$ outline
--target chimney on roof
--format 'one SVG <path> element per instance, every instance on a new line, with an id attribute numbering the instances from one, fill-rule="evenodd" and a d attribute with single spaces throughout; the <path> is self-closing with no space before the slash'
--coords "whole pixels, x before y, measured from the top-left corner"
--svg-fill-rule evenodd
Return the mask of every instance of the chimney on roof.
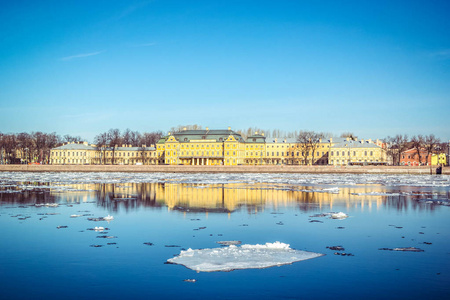
<path id="1" fill-rule="evenodd" d="M 261 133 L 262 136 L 266 135 L 263 133 L 265 132 Z"/>
<path id="2" fill-rule="evenodd" d="M 255 131 L 255 135 L 259 134 L 257 133 L 259 132 Z"/>
<path id="3" fill-rule="evenodd" d="M 347 136 L 346 141 L 349 141 L 350 139 L 350 137 L 348 137 Z"/>
<path id="4" fill-rule="evenodd" d="M 206 127 L 206 131 L 209 131 L 209 127 Z"/>
<path id="5" fill-rule="evenodd" d="M 331 136 L 330 138 L 330 143 L 334 142 L 333 141 L 333 138 Z"/>
<path id="6" fill-rule="evenodd" d="M 228 127 L 229 132 L 231 129 L 231 127 Z"/>
<path id="7" fill-rule="evenodd" d="M 185 127 L 182 129 L 185 131 L 188 129 Z M 170 133 L 169 132 L 169 134 L 170 134 Z"/>
<path id="8" fill-rule="evenodd" d="M 155 145 L 153 144 L 151 144 L 151 147 L 155 147 Z"/>
<path id="9" fill-rule="evenodd" d="M 146 148 L 146 145 L 144 144 L 143 143 L 142 148 Z"/>
<path id="10" fill-rule="evenodd" d="M 361 143 L 364 143 L 364 139 L 361 139 Z"/>
<path id="11" fill-rule="evenodd" d="M 371 143 L 372 143 L 372 139 L 369 139 L 368 142 Z"/>
<path id="12" fill-rule="evenodd" d="M 169 137 L 171 134 L 169 131 L 168 133 Z"/>

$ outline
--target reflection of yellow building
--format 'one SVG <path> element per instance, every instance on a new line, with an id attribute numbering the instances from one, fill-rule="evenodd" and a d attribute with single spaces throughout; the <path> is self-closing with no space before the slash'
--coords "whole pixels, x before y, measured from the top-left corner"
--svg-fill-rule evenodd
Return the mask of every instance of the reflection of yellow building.
<path id="1" fill-rule="evenodd" d="M 440 165 L 444 165 L 444 167 L 447 163 L 447 157 L 445 153 L 441 153 L 439 154 L 432 154 L 431 157 L 431 165 L 435 166 Z"/>
<path id="2" fill-rule="evenodd" d="M 359 209 L 363 210 L 381 206 L 389 197 L 377 195 L 363 195 L 375 191 L 384 192 L 385 188 L 381 186 L 348 187 L 342 188 L 336 193 L 330 193 L 319 188 L 283 185 L 261 184 L 241 184 L 237 183 L 204 185 L 205 184 L 167 183 L 163 184 L 153 183 L 123 183 L 119 184 L 80 184 L 70 185 L 70 187 L 79 191 L 62 191 L 57 188 L 50 190 L 52 196 L 60 197 L 68 203 L 78 203 L 96 200 L 100 205 L 115 209 L 120 206 L 126 208 L 142 206 L 166 207 L 170 210 L 179 210 L 189 213 L 202 212 L 230 213 L 244 207 L 249 213 L 256 213 L 261 212 L 268 208 L 274 210 L 290 207 L 296 207 L 300 210 L 307 212 L 312 211 L 321 211 L 326 212 L 333 211 L 335 205 L 343 206 L 349 209 Z"/>

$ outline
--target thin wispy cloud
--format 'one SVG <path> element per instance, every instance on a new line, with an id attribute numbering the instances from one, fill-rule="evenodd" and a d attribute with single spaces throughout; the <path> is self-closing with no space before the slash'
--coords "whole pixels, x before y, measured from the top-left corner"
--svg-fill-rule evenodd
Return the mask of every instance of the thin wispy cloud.
<path id="1" fill-rule="evenodd" d="M 60 60 L 65 61 L 67 61 L 75 59 L 83 58 L 97 55 L 102 53 L 105 51 L 99 51 L 97 52 L 87 53 L 83 53 L 74 55 L 61 58 Z"/>
<path id="2" fill-rule="evenodd" d="M 119 20 L 131 14 L 135 11 L 139 9 L 148 5 L 148 4 L 153 1 L 151 0 L 147 1 L 143 1 L 128 7 L 124 10 L 121 13 L 116 19 L 117 20 Z"/>

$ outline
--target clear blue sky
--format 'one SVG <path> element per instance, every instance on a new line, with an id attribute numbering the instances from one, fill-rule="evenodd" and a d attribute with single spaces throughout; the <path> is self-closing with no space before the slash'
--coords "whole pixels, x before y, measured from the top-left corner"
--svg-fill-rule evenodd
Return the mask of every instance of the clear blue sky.
<path id="1" fill-rule="evenodd" d="M 339 134 L 344 131 L 350 131 L 363 138 L 380 138 L 401 133 L 412 135 L 433 133 L 444 140 L 450 139 L 450 1 L 172 1 L 168 0 L 142 1 L 68 1 L 18 1 L 2 1 L 0 12 L 0 132 L 11 133 L 38 131 L 77 135 L 92 141 L 94 136 L 111 128 L 129 129 L 141 131 L 167 130 L 180 124 L 199 124 L 205 127 L 242 129 L 255 126 L 268 129 L 325 131 Z"/>

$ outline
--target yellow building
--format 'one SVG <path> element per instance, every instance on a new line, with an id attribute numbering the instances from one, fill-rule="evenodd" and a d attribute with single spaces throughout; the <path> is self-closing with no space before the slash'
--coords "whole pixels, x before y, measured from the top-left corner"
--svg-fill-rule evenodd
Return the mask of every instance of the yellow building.
<path id="1" fill-rule="evenodd" d="M 228 130 L 210 130 L 207 127 L 206 130 L 185 130 L 171 134 L 160 139 L 157 144 L 157 150 L 164 158 L 164 163 L 174 165 L 180 164 L 185 165 L 239 165 L 244 164 L 245 156 L 245 143 L 241 135 L 228 128 Z"/>
<path id="2" fill-rule="evenodd" d="M 358 141 L 347 138 L 346 140 L 340 143 L 331 146 L 330 157 L 330 163 L 328 164 L 335 165 L 383 165 L 387 164 L 386 157 L 386 151 L 381 147 L 376 144 L 370 140 L 362 140 Z"/>
<path id="3" fill-rule="evenodd" d="M 245 156 L 244 163 L 247 165 L 260 165 L 267 164 L 266 147 L 266 138 L 263 134 L 259 134 L 256 131 L 255 134 L 248 137 L 245 144 Z"/>
<path id="4" fill-rule="evenodd" d="M 447 165 L 447 157 L 445 153 L 440 153 L 438 154 L 432 154 L 431 157 L 431 164 L 432 166 L 443 165 Z"/>
<path id="5" fill-rule="evenodd" d="M 87 143 L 69 143 L 51 150 L 50 159 L 50 164 L 96 164 L 119 164 L 128 165 L 141 164 L 145 165 L 156 164 L 181 165 L 325 165 L 386 164 L 386 154 L 383 148 L 370 140 L 355 141 L 348 138 L 327 138 L 312 146 L 299 143 L 296 138 L 268 138 L 261 134 L 256 132 L 244 141 L 241 135 L 230 128 L 226 130 L 185 130 L 169 134 L 158 141 L 156 145 L 137 147 L 126 145 L 112 147 L 91 145 Z M 438 161 L 445 161 L 445 156 Z"/>
<path id="6" fill-rule="evenodd" d="M 133 147 L 130 145 L 122 145 L 122 147 L 112 147 L 91 145 L 86 142 L 78 143 L 72 142 L 52 149 L 50 153 L 50 163 L 53 164 L 75 165 L 108 164 L 135 165 L 133 164 L 159 164 L 159 159 L 155 147 L 147 147 L 144 145 L 141 147 Z"/>

